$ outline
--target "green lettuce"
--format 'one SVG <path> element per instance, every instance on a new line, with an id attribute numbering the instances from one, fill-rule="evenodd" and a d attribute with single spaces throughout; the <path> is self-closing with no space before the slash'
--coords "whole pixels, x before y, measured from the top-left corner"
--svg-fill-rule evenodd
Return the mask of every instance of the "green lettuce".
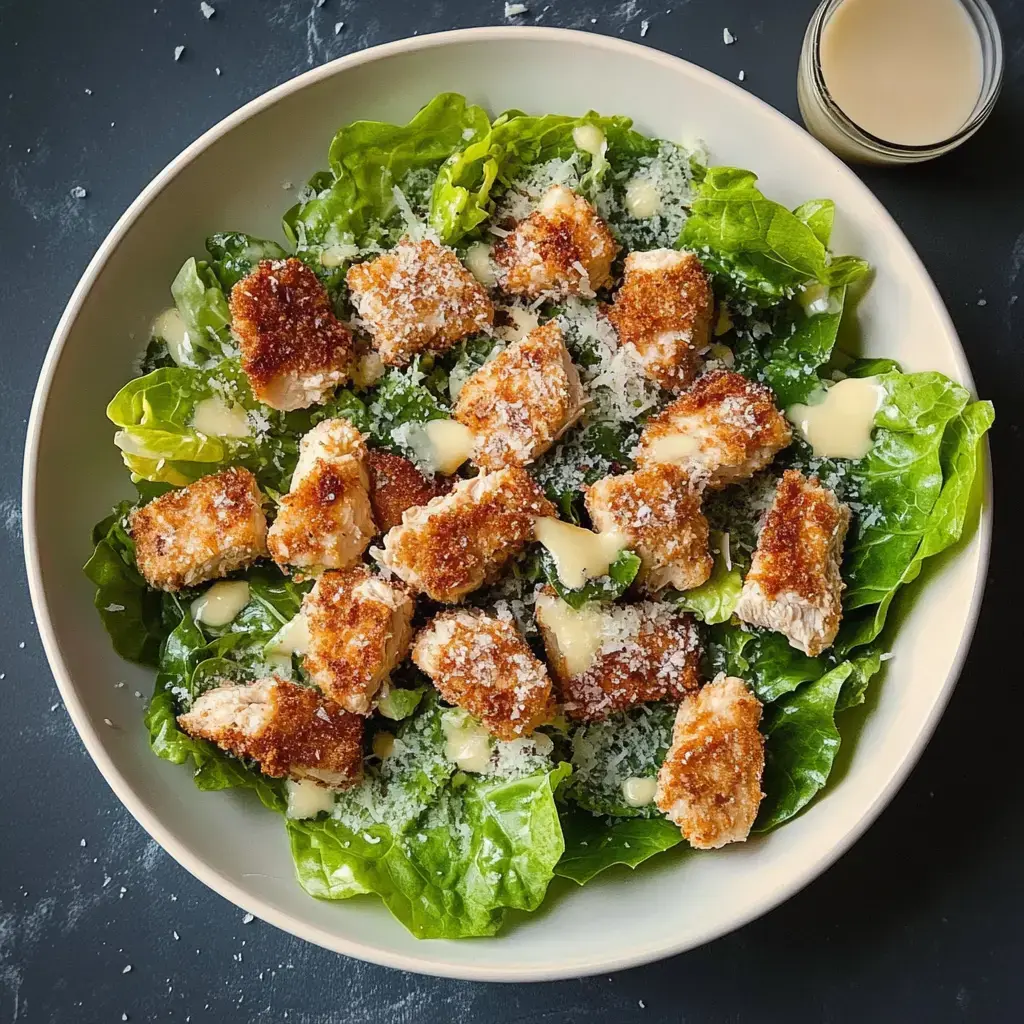
<path id="1" fill-rule="evenodd" d="M 561 599 L 577 610 L 590 601 L 616 601 L 625 593 L 636 577 L 641 565 L 641 558 L 629 549 L 621 550 L 609 567 L 605 575 L 589 580 L 581 588 L 570 588 L 565 586 L 560 579 L 555 561 L 545 547 L 541 554 L 541 560 L 546 578 Z"/>
<path id="2" fill-rule="evenodd" d="M 149 588 L 137 569 L 134 545 L 127 528 L 127 517 L 134 504 L 126 501 L 119 504 L 111 514 L 94 527 L 92 538 L 94 549 L 83 570 L 96 587 L 94 604 L 118 654 L 128 660 L 155 666 L 158 660 L 160 646 L 167 632 L 163 624 L 161 595 Z"/>
<path id="3" fill-rule="evenodd" d="M 693 612 L 709 626 L 725 622 L 730 619 L 741 594 L 744 576 L 738 563 L 732 562 L 727 566 L 723 550 L 723 538 L 720 532 L 712 531 L 710 548 L 714 555 L 714 561 L 710 578 L 699 586 L 683 592 L 676 592 L 668 597 L 682 610 Z"/>
<path id="4" fill-rule="evenodd" d="M 239 280 L 249 275 L 261 261 L 284 259 L 288 254 L 277 242 L 257 238 L 241 232 L 211 234 L 206 241 L 206 247 L 211 259 L 211 267 L 224 292 L 229 294 L 234 284 Z"/>
<path id="5" fill-rule="evenodd" d="M 216 359 L 228 354 L 231 346 L 229 333 L 230 313 L 226 296 L 213 270 L 207 262 L 190 258 L 182 266 L 171 285 L 171 292 L 176 306 L 188 333 L 189 343 L 182 355 L 185 365 L 198 366 L 212 357 Z"/>
<path id="6" fill-rule="evenodd" d="M 738 290 L 740 297 L 759 305 L 772 306 L 811 280 L 835 289 L 867 275 L 870 266 L 863 260 L 848 256 L 832 257 L 827 247 L 835 208 L 829 200 L 813 200 L 791 211 L 764 196 L 755 186 L 758 177 L 750 171 L 729 167 L 708 167 L 680 239 L 681 246 L 701 252 L 709 269 L 728 291 Z"/>
<path id="7" fill-rule="evenodd" d="M 332 141 L 329 154 L 330 180 L 322 173 L 310 184 L 316 195 L 286 213 L 284 221 L 286 235 L 302 248 L 350 244 L 363 246 L 383 238 L 393 244 L 402 230 L 401 224 L 391 225 L 398 211 L 394 189 L 423 192 L 424 200 L 437 168 L 454 152 L 483 136 L 489 128 L 489 117 L 482 108 L 468 104 L 463 96 L 453 93 L 440 93 L 403 126 L 371 121 L 358 121 L 341 128 Z"/>
<path id="8" fill-rule="evenodd" d="M 311 424 L 307 412 L 280 414 L 261 405 L 252 394 L 247 379 L 236 360 L 226 359 L 212 368 L 164 367 L 129 382 L 116 394 L 107 407 L 107 417 L 119 429 L 114 438 L 125 463 L 137 479 L 182 485 L 230 465 L 242 465 L 252 470 L 262 484 L 278 491 L 286 491 L 297 456 L 299 436 Z M 218 437 L 198 432 L 192 424 L 199 402 L 212 398 L 240 405 L 249 415 L 250 434 L 243 438 Z"/>
<path id="9" fill-rule="evenodd" d="M 638 865 L 663 852 L 682 844 L 682 836 L 679 828 L 664 818 L 640 819 L 613 819 L 601 818 L 582 811 L 563 813 L 562 822 L 566 848 L 555 869 L 555 874 L 570 879 L 582 886 L 606 869 L 620 865 L 635 869 Z"/>
<path id="10" fill-rule="evenodd" d="M 796 689 L 804 683 L 818 679 L 828 668 L 823 659 L 809 657 L 791 646 L 786 637 L 779 633 L 744 628 L 725 622 L 710 630 L 707 648 L 708 676 L 712 677 L 720 672 L 740 677 L 747 681 L 762 702 L 769 703 Z"/>
<path id="11" fill-rule="evenodd" d="M 962 534 L 978 464 L 980 441 L 995 419 L 989 402 L 972 402 L 966 389 L 937 372 L 909 374 L 888 373 L 878 377 L 886 396 L 876 415 L 873 446 L 865 459 L 839 467 L 832 464 L 818 465 L 827 480 L 835 472 L 837 490 L 847 489 L 858 518 L 847 545 L 843 564 L 845 620 L 836 647 L 842 653 L 869 642 L 880 634 L 895 592 L 919 575 L 923 561 L 953 545 Z"/>
<path id="12" fill-rule="evenodd" d="M 145 724 L 149 734 L 151 747 L 156 755 L 177 765 L 192 760 L 194 784 L 201 790 L 213 791 L 231 788 L 253 789 L 265 807 L 282 813 L 286 805 L 283 781 L 267 777 L 207 741 L 191 737 L 181 729 L 176 720 L 182 696 L 194 696 L 194 673 L 209 653 L 209 643 L 187 608 L 179 605 L 180 621 L 167 637 L 161 649 L 154 693 L 145 714 Z"/>
<path id="13" fill-rule="evenodd" d="M 625 160 L 655 155 L 659 143 L 631 130 L 631 119 L 624 117 L 603 117 L 592 111 L 580 117 L 560 115 L 531 116 L 512 110 L 497 117 L 487 134 L 453 153 L 440 169 L 431 195 L 429 223 L 445 243 L 454 244 L 473 232 L 494 213 L 496 198 L 528 167 L 555 159 L 566 159 L 578 153 L 588 166 L 581 184 L 582 192 L 591 194 L 613 164 Z M 579 151 L 573 136 L 574 130 L 585 125 L 595 126 L 603 132 L 607 141 L 606 155 L 597 156 Z"/>

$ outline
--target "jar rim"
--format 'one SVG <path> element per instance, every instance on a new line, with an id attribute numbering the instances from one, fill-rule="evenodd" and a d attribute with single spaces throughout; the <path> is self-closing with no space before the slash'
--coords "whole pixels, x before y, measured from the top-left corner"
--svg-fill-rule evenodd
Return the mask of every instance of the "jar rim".
<path id="1" fill-rule="evenodd" d="M 810 77 L 819 100 L 828 115 L 839 128 L 860 145 L 884 155 L 915 157 L 938 155 L 955 147 L 975 133 L 991 114 L 1000 93 L 1004 69 L 1004 56 L 1002 38 L 994 13 L 986 0 L 956 0 L 966 9 L 982 45 L 983 61 L 983 77 L 978 99 L 969 118 L 954 134 L 931 143 L 916 145 L 897 143 L 872 134 L 850 118 L 837 103 L 828 89 L 821 62 L 821 39 L 824 28 L 832 14 L 845 0 L 823 0 L 813 15 L 808 31 L 806 43 L 810 58 Z M 986 42 L 989 48 L 990 62 L 985 58 Z"/>

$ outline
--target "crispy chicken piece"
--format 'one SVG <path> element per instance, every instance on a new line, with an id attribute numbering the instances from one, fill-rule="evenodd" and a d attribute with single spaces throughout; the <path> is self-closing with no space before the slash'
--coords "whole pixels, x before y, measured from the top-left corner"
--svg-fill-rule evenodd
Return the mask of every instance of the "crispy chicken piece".
<path id="1" fill-rule="evenodd" d="M 796 470 L 787 470 L 780 481 L 759 538 L 751 567 L 734 613 L 744 622 L 785 634 L 791 646 L 815 657 L 831 645 L 838 631 L 842 615 L 841 596 L 844 585 L 840 573 L 843 546 L 850 520 L 850 510 L 814 477 L 806 478 Z"/>
<path id="2" fill-rule="evenodd" d="M 336 319 L 328 294 L 312 270 L 297 258 L 283 260 L 262 261 L 253 272 L 235 284 L 230 299 L 233 332 L 239 340 L 243 368 L 247 375 L 254 395 L 263 403 L 279 410 L 295 410 L 325 401 L 335 387 L 347 379 L 353 358 L 354 344 L 348 329 Z"/>
<path id="3" fill-rule="evenodd" d="M 696 849 L 714 849 L 746 839 L 754 823 L 762 796 L 760 786 L 765 760 L 763 736 L 757 731 L 763 707 L 742 679 L 722 675 L 681 701 L 674 726 L 672 744 L 659 773 L 655 802 L 661 811 L 679 827 L 684 838 Z"/>
<path id="4" fill-rule="evenodd" d="M 237 757 L 255 759 L 264 775 L 312 781 L 328 787 L 343 788 L 358 781 L 362 772 L 363 717 L 346 711 L 311 688 L 272 677 L 246 685 L 225 684 L 206 691 L 194 701 L 190 710 L 178 717 L 178 723 L 189 735 L 211 741 Z"/>
<path id="5" fill-rule="evenodd" d="M 385 364 L 402 367 L 420 353 L 445 351 L 464 336 L 489 329 L 493 322 L 494 309 L 485 289 L 461 263 L 454 251 L 429 240 L 415 242 L 405 237 L 396 247 L 374 260 L 353 265 L 346 275 L 353 303 L 372 334 L 374 345 Z"/>
<path id="6" fill-rule="evenodd" d="M 623 546 L 634 550 L 643 561 L 636 582 L 648 594 L 670 586 L 683 591 L 701 585 L 711 574 L 713 559 L 709 552 L 709 527 L 701 509 L 701 497 L 685 472 L 677 466 L 654 465 L 627 474 L 608 476 L 594 483 L 586 492 L 585 503 L 594 526 L 601 532 L 615 532 L 623 536 Z"/>
<path id="7" fill-rule="evenodd" d="M 392 671 L 406 657 L 412 637 L 411 621 L 416 604 L 405 585 L 392 583 L 373 575 L 366 565 L 357 565 L 345 570 L 324 572 L 304 600 L 302 608 L 307 624 L 309 639 L 304 666 L 310 677 L 323 692 L 346 710 L 358 714 L 369 714 L 375 696 Z"/>
<path id="8" fill-rule="evenodd" d="M 442 697 L 480 719 L 489 732 L 503 740 L 529 735 L 540 725 L 551 720 L 554 710 L 551 694 L 551 681 L 544 664 L 537 659 L 512 621 L 489 615 L 479 610 L 460 609 L 440 613 L 417 634 L 412 653 L 414 663 L 430 677 Z"/>
<path id="9" fill-rule="evenodd" d="M 702 375 L 691 388 L 648 421 L 641 435 L 636 457 L 638 464 L 670 463 L 681 466 L 695 480 L 715 490 L 748 478 L 771 463 L 777 453 L 791 443 L 792 430 L 774 403 L 774 396 L 769 388 L 734 372 L 715 370 Z"/>
<path id="10" fill-rule="evenodd" d="M 636 352 L 648 375 L 665 389 L 679 391 L 693 380 L 699 366 L 699 354 L 708 347 L 710 324 L 713 312 L 713 296 L 709 280 L 700 261 L 694 254 L 670 249 L 659 249 L 647 252 L 632 252 L 626 257 L 623 281 L 608 314 L 622 342 Z"/>
<path id="11" fill-rule="evenodd" d="M 587 200 L 564 186 L 554 185 L 545 193 L 535 211 L 519 223 L 506 237 L 499 239 L 492 252 L 499 286 L 506 292 L 531 298 L 563 298 L 575 295 L 590 296 L 611 284 L 611 265 L 619 248 L 607 227 Z"/>
<path id="12" fill-rule="evenodd" d="M 401 523 L 403 514 L 410 508 L 426 504 L 432 499 L 448 492 L 452 482 L 441 477 L 426 477 L 409 459 L 380 449 L 370 449 L 367 462 L 369 474 L 371 506 L 378 533 L 384 534 Z"/>
<path id="13" fill-rule="evenodd" d="M 548 662 L 567 715 L 575 720 L 592 721 L 649 701 L 679 698 L 699 686 L 700 641 L 692 618 L 661 602 L 647 601 L 632 605 L 592 602 L 575 611 L 558 597 L 552 587 L 545 587 L 536 597 L 535 614 L 548 657 Z"/>
<path id="14" fill-rule="evenodd" d="M 551 322 L 535 329 L 477 370 L 462 386 L 453 416 L 475 434 L 476 442 L 472 459 L 481 469 L 499 469 L 504 466 L 528 464 L 546 451 L 582 414 L 585 394 L 557 323 Z"/>
<path id="15" fill-rule="evenodd" d="M 381 564 L 419 591 L 439 602 L 455 603 L 484 584 L 495 580 L 509 561 L 533 539 L 533 523 L 537 516 L 556 516 L 556 510 L 527 472 L 516 466 L 458 482 L 448 494 L 405 512 L 401 525 L 391 529 L 385 537 L 383 550 L 372 552 Z"/>
<path id="16" fill-rule="evenodd" d="M 235 467 L 204 477 L 185 487 L 168 492 L 136 510 L 131 517 L 129 528 L 135 544 L 138 569 L 152 588 L 175 591 L 226 575 L 250 564 L 266 554 L 266 520 L 261 506 L 262 496 L 254 476 L 244 468 Z"/>
<path id="17" fill-rule="evenodd" d="M 346 419 L 329 419 L 321 422 L 302 438 L 298 463 L 293 475 L 291 489 L 281 500 L 277 516 L 266 537 L 271 556 L 282 567 L 291 566 L 310 571 L 344 568 L 358 562 L 376 531 L 368 492 L 369 482 L 366 466 L 366 448 L 361 435 Z"/>

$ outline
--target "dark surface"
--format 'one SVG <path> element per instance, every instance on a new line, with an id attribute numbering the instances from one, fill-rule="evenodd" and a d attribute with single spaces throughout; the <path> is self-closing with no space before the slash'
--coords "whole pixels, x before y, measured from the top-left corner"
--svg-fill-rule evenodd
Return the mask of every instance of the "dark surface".
<path id="1" fill-rule="evenodd" d="M 1 0 L 0 13 L 0 365 L 2 566 L 0 668 L 4 794 L 0 856 L 0 1022 L 160 1020 L 355 1022 L 469 1021 L 1016 1020 L 1024 1018 L 1022 842 L 1017 581 L 1022 547 L 1015 534 L 1024 369 L 1024 191 L 1012 155 L 1024 118 L 1024 4 L 997 0 L 1008 64 L 1003 96 L 990 124 L 963 149 L 929 166 L 863 174 L 906 231 L 937 283 L 964 341 L 981 395 L 995 400 L 999 419 L 991 440 L 1000 505 L 987 599 L 967 667 L 938 732 L 904 789 L 861 841 L 828 873 L 767 918 L 693 953 L 615 976 L 537 986 L 504 987 L 421 978 L 342 959 L 254 921 L 203 887 L 160 850 L 118 804 L 85 753 L 61 706 L 37 639 L 24 581 L 20 541 L 19 493 L 24 426 L 38 369 L 66 298 L 106 231 L 150 178 L 192 139 L 242 103 L 310 66 L 363 47 L 415 33 L 503 21 L 502 1 L 407 4 L 394 0 L 270 2 L 215 0 L 216 16 L 205 21 L 195 0 L 149 3 L 126 0 L 56 0 L 47 4 Z M 801 37 L 815 0 L 665 0 L 674 10 L 607 1 L 536 3 L 520 22 L 576 27 L 637 40 L 647 18 L 646 42 L 733 79 L 744 69 L 746 87 L 795 118 L 795 72 Z M 723 25 L 738 37 L 734 46 L 722 45 Z M 69 196 L 76 184 L 89 190 L 85 200 Z"/>

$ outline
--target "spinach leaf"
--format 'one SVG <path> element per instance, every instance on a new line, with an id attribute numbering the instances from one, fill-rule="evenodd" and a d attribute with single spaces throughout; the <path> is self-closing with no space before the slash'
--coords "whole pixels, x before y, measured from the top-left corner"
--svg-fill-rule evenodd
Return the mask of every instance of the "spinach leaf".
<path id="1" fill-rule="evenodd" d="M 261 261 L 284 259 L 289 255 L 277 242 L 261 239 L 239 232 L 211 234 L 206 241 L 206 247 L 211 259 L 211 267 L 225 293 L 229 294 L 234 284 L 251 273 Z"/>
<path id="2" fill-rule="evenodd" d="M 127 516 L 134 504 L 126 501 L 121 503 L 93 529 L 93 553 L 84 567 L 85 574 L 96 586 L 94 603 L 117 653 L 125 659 L 149 665 L 157 665 L 160 645 L 166 635 L 161 612 L 162 599 L 160 594 L 149 589 L 137 569 L 133 542 L 127 530 Z"/>
<path id="3" fill-rule="evenodd" d="M 597 817 L 582 811 L 563 813 L 562 823 L 566 849 L 554 870 L 556 875 L 568 878 L 582 886 L 606 869 L 618 865 L 634 868 L 658 854 L 681 844 L 682 836 L 679 828 L 664 818 L 611 820 Z"/>

